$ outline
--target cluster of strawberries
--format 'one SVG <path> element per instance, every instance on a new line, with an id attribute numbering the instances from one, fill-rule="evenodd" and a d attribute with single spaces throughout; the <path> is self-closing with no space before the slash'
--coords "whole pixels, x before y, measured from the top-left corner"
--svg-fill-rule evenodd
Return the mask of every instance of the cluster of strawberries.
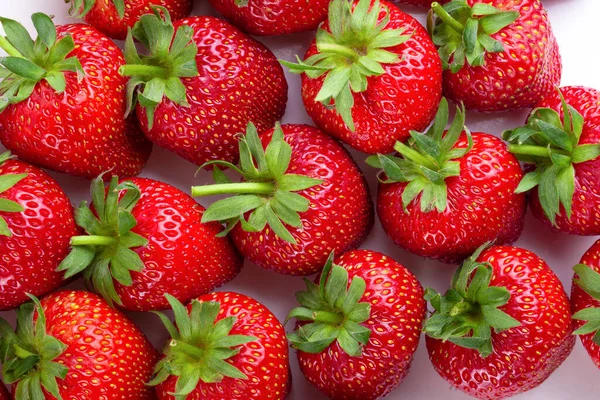
<path id="1" fill-rule="evenodd" d="M 307 379 L 331 399 L 378 399 L 390 393 L 407 374 L 423 330 L 434 369 L 452 385 L 479 399 L 501 399 L 538 387 L 568 357 L 578 335 L 600 369 L 600 240 L 586 253 L 576 267 L 571 301 L 550 266 L 530 251 L 510 246 L 522 233 L 528 198 L 533 214 L 556 230 L 577 235 L 600 235 L 600 91 L 582 87 L 559 88 L 562 60 L 541 0 L 497 0 L 405 1 L 431 7 L 427 29 L 387 0 L 209 0 L 226 19 L 190 15 L 192 0 L 71 0 L 71 13 L 89 22 L 56 27 L 48 15 L 34 13 L 35 40 L 17 21 L 1 18 L 0 46 L 9 56 L 0 59 L 0 141 L 10 151 L 0 155 L 0 310 L 18 309 L 16 330 L 0 318 L 0 359 L 3 379 L 16 399 L 284 399 L 291 389 L 288 342 L 296 349 L 300 367 Z M 423 288 L 409 269 L 379 252 L 358 249 L 374 224 L 374 207 L 362 172 L 340 141 L 369 155 L 368 164 L 380 170 L 376 210 L 383 227 L 396 244 L 417 255 L 460 265 L 446 294 Z M 240 293 L 211 291 L 236 277 L 245 259 L 271 271 L 298 276 L 318 275 L 297 298 L 299 304 L 287 317 L 297 321 L 295 330 L 287 335 L 282 324 L 264 305 Z M 303 60 L 281 63 L 301 76 L 304 107 L 317 126 L 279 124 L 286 107 L 288 89 L 281 64 L 268 48 L 247 35 L 278 35 L 319 29 Z M 154 143 L 212 172 L 215 184 L 193 187 L 189 195 L 166 183 L 139 177 Z M 485 132 L 470 132 L 465 125 L 465 109 L 486 112 L 532 109 L 525 125 L 505 132 L 502 140 Z M 175 322 L 157 311 L 170 336 L 161 356 L 121 310 L 152 311 L 173 308 Z M 91 179 L 91 201 L 74 208 L 58 183 L 39 167 Z M 52 291 L 82 275 L 90 291 Z M 205 209 L 192 197 L 226 195 Z M 451 122 L 448 99 L 459 105 Z M 110 38 L 126 40 L 123 52 Z M 0 399 L 12 398 L 0 384 Z"/>

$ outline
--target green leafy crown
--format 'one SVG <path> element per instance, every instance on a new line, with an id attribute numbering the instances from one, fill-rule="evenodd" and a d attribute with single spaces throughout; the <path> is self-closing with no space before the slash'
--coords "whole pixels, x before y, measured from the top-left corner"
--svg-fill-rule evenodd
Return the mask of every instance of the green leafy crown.
<path id="1" fill-rule="evenodd" d="M 201 168 L 213 165 L 213 177 L 216 184 L 204 186 L 196 186 L 192 188 L 192 196 L 207 196 L 223 194 L 233 194 L 233 196 L 217 201 L 208 207 L 202 218 L 202 222 L 218 221 L 227 223 L 227 228 L 218 235 L 225 236 L 237 223 L 241 223 L 242 229 L 249 232 L 260 232 L 267 226 L 280 238 L 291 243 L 296 243 L 295 239 L 286 227 L 302 228 L 300 213 L 307 211 L 310 205 L 309 200 L 296 192 L 320 185 L 323 181 L 302 175 L 286 173 L 290 163 L 292 152 L 290 145 L 285 141 L 281 127 L 277 122 L 270 142 L 264 151 L 255 126 L 249 122 L 245 135 L 239 136 L 240 163 L 238 167 L 228 162 L 218 160 L 205 163 Z M 245 182 L 233 183 L 218 167 L 228 168 L 240 174 Z M 244 215 L 251 212 L 247 221 Z"/>
<path id="2" fill-rule="evenodd" d="M 352 11 L 353 1 L 345 0 L 332 0 L 329 6 L 329 31 L 321 28 L 317 31 L 316 42 L 318 53 L 302 61 L 297 56 L 297 63 L 281 61 L 293 73 L 304 73 L 311 78 L 317 78 L 326 75 L 323 84 L 315 99 L 328 107 L 333 106 L 351 131 L 355 130 L 352 114 L 354 99 L 353 93 L 360 93 L 367 90 L 367 77 L 384 75 L 385 71 L 382 64 L 393 64 L 401 61 L 400 55 L 384 49 L 397 46 L 407 41 L 411 35 L 403 35 L 403 29 L 386 29 L 391 17 L 387 6 L 381 4 L 379 0 L 375 0 L 371 8 L 371 0 L 360 0 Z M 381 12 L 386 15 L 378 22 Z"/>
<path id="3" fill-rule="evenodd" d="M 560 214 L 560 205 L 564 208 L 567 217 L 571 219 L 572 209 L 572 204 L 575 188 L 575 170 L 574 165 L 595 159 L 600 155 L 600 144 L 579 144 L 584 125 L 584 118 L 580 113 L 567 103 L 561 92 L 562 107 L 564 114 L 562 121 L 558 112 L 549 108 L 539 108 L 534 110 L 526 125 L 503 133 L 503 138 L 511 143 L 509 149 L 521 161 L 535 166 L 535 170 L 525 175 L 516 191 L 522 193 L 538 187 L 540 203 L 548 219 L 554 224 L 556 216 Z"/>
<path id="4" fill-rule="evenodd" d="M 69 14 L 73 17 L 78 18 L 82 18 L 86 16 L 95 4 L 97 0 L 65 0 L 70 3 Z M 124 18 L 125 10 L 125 0 L 111 0 L 116 10 L 118 15 L 121 20 Z"/>
<path id="5" fill-rule="evenodd" d="M 519 326 L 520 322 L 501 310 L 500 307 L 507 304 L 510 299 L 510 292 L 504 287 L 490 286 L 493 272 L 492 266 L 488 263 L 476 262 L 477 258 L 488 245 L 488 243 L 478 249 L 457 271 L 452 280 L 452 287 L 443 296 L 430 287 L 426 291 L 425 297 L 436 311 L 425 323 L 424 330 L 427 335 L 433 338 L 450 342 L 465 348 L 477 350 L 482 357 L 487 357 L 493 353 L 492 340 L 492 329 L 497 333 Z"/>
<path id="6" fill-rule="evenodd" d="M 144 264 L 140 257 L 132 248 L 144 246 L 149 242 L 143 237 L 131 231 L 136 226 L 137 222 L 131 212 L 137 203 L 141 195 L 138 187 L 130 181 L 125 181 L 119 184 L 118 177 L 113 176 L 106 191 L 102 176 L 93 180 L 91 188 L 92 202 L 96 215 L 92 212 L 86 201 L 82 202 L 75 212 L 75 219 L 77 224 L 84 229 L 87 235 L 72 237 L 71 242 L 72 250 L 59 266 L 57 271 L 65 271 L 65 280 L 83 271 L 83 275 L 87 284 L 103 297 L 111 304 L 115 302 L 121 305 L 121 301 L 116 292 L 113 279 L 125 286 L 132 286 L 131 271 L 142 271 Z M 119 192 L 124 192 L 123 196 L 119 201 Z"/>
<path id="7" fill-rule="evenodd" d="M 0 175 L 0 196 L 23 179 L 27 177 L 28 173 L 23 173 L 21 174 L 8 174 Z M 25 210 L 19 203 L 0 197 L 0 212 L 21 212 Z M 12 237 L 12 233 L 9 228 L 5 219 L 0 215 L 0 236 Z M 6 161 L 12 157 L 9 151 L 4 153 L 0 154 L 0 166 Z"/>
<path id="8" fill-rule="evenodd" d="M 153 14 L 143 15 L 128 34 L 125 44 L 124 53 L 127 64 L 121 67 L 119 71 L 122 75 L 131 77 L 127 85 L 128 115 L 137 103 L 146 109 L 149 127 L 153 126 L 155 109 L 162 102 L 164 97 L 182 106 L 189 106 L 186 99 L 186 88 L 180 79 L 194 77 L 199 75 L 196 60 L 198 49 L 193 40 L 193 28 L 187 25 L 182 25 L 175 31 L 168 11 L 165 7 L 152 6 Z M 147 55 L 138 54 L 134 39 L 141 43 L 147 51 Z"/>
<path id="9" fill-rule="evenodd" d="M 147 384 L 154 386 L 163 382 L 170 376 L 177 376 L 177 381 L 174 393 L 169 393 L 179 400 L 184 400 L 196 387 L 200 381 L 207 383 L 218 383 L 225 377 L 246 380 L 247 376 L 227 360 L 239 353 L 241 346 L 258 339 L 254 337 L 245 335 L 234 335 L 230 334 L 238 318 L 231 316 L 216 321 L 221 305 L 217 302 L 203 302 L 196 300 L 192 300 L 189 315 L 185 306 L 172 296 L 167 294 L 166 297 L 174 312 L 176 326 L 162 313 L 155 311 L 169 332 L 171 337 L 164 351 L 165 357 L 156 364 L 154 378 Z"/>
<path id="10" fill-rule="evenodd" d="M 492 38 L 492 36 L 518 19 L 519 11 L 505 11 L 483 2 L 478 2 L 471 7 L 466 0 L 453 0 L 443 6 L 436 2 L 432 3 L 432 7 L 428 19 L 428 29 L 436 46 L 445 69 L 449 69 L 454 73 L 458 72 L 467 63 L 473 67 L 485 65 L 485 53 L 497 53 L 505 51 L 503 44 Z"/>
<path id="11" fill-rule="evenodd" d="M 65 73 L 70 71 L 83 75 L 83 69 L 77 57 L 67 57 L 76 47 L 73 39 L 69 34 L 57 41 L 56 27 L 50 17 L 42 13 L 34 13 L 31 17 L 38 36 L 34 41 L 23 25 L 13 20 L 0 17 L 0 22 L 6 36 L 0 36 L 0 47 L 10 56 L 0 58 L 0 112 L 10 105 L 18 103 L 29 98 L 38 82 L 45 81 L 58 93 L 63 93 L 66 87 Z"/>
<path id="12" fill-rule="evenodd" d="M 69 368 L 55 361 L 68 347 L 59 340 L 46 332 L 46 319 L 40 303 L 36 297 L 29 295 L 32 301 L 24 304 L 17 310 L 17 324 L 16 331 L 13 331 L 9 323 L 0 317 L 0 358 L 4 383 L 16 385 L 15 398 L 22 400 L 46 400 L 43 390 L 45 390 L 57 399 L 62 400 L 59 390 L 57 379 L 65 379 Z M 38 318 L 33 318 L 36 311 Z"/>
<path id="13" fill-rule="evenodd" d="M 579 264 L 574 267 L 577 277 L 573 282 L 577 285 L 597 301 L 600 301 L 600 274 L 593 269 L 583 264 Z M 600 346 L 600 307 L 594 307 L 585 309 L 579 311 L 573 315 L 573 319 L 585 321 L 587 322 L 573 333 L 579 335 L 594 334 L 592 339 L 595 344 Z"/>
<path id="14" fill-rule="evenodd" d="M 304 352 L 311 353 L 320 353 L 335 341 L 348 355 L 356 357 L 360 356 L 364 347 L 368 342 L 372 331 L 361 324 L 369 319 L 371 310 L 370 303 L 360 301 L 366 291 L 366 282 L 360 277 L 354 277 L 349 283 L 349 277 L 346 269 L 333 263 L 333 254 L 331 254 L 324 268 L 318 285 L 305 279 L 307 290 L 296 294 L 296 298 L 301 306 L 291 310 L 287 318 L 294 318 L 301 323 L 295 332 L 289 334 L 288 338 L 294 347 Z"/>
<path id="15" fill-rule="evenodd" d="M 404 210 L 420 194 L 420 207 L 423 212 L 429 212 L 436 208 L 438 212 L 443 212 L 447 206 L 447 191 L 446 178 L 460 175 L 460 159 L 472 149 L 472 140 L 470 132 L 465 126 L 465 109 L 457 107 L 456 116 L 447 132 L 445 132 L 449 117 L 448 102 L 444 97 L 439 106 L 434 123 L 425 134 L 414 131 L 410 132 L 411 138 L 407 144 L 397 141 L 393 148 L 399 153 L 399 157 L 379 154 L 368 158 L 367 162 L 370 166 L 382 169 L 384 174 L 380 174 L 381 183 L 408 182 L 402 195 L 402 199 Z M 463 130 L 468 138 L 468 146 L 464 148 L 455 148 Z"/>

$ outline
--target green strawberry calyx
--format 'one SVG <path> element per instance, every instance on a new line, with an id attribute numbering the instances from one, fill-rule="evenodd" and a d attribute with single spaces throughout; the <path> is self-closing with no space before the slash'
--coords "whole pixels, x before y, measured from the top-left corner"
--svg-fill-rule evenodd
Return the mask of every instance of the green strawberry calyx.
<path id="1" fill-rule="evenodd" d="M 310 206 L 310 201 L 297 192 L 320 185 L 323 181 L 302 175 L 287 173 L 292 155 L 292 148 L 284 139 L 284 135 L 280 125 L 276 124 L 270 143 L 264 149 L 254 124 L 249 123 L 245 135 L 239 136 L 239 146 L 240 160 L 239 167 L 227 162 L 217 160 L 205 163 L 201 168 L 213 166 L 213 178 L 216 184 L 192 187 L 192 197 L 228 194 L 234 195 L 215 202 L 203 213 L 202 222 L 220 221 L 226 223 L 227 227 L 217 236 L 224 236 L 239 223 L 245 232 L 261 232 L 267 225 L 280 238 L 292 244 L 298 243 L 285 225 L 302 230 L 303 225 L 300 213 L 306 212 Z M 233 182 L 223 173 L 219 167 L 230 169 L 242 176 L 244 182 Z M 250 211 L 248 221 L 244 215 Z"/>
<path id="2" fill-rule="evenodd" d="M 46 333 L 46 319 L 40 303 L 36 297 L 28 295 L 33 300 L 24 304 L 17 310 L 17 326 L 15 332 L 6 320 L 0 318 L 0 360 L 2 364 L 2 373 L 4 382 L 8 384 L 16 384 L 15 398 L 25 400 L 45 400 L 44 389 L 58 400 L 62 400 L 59 390 L 57 379 L 65 379 L 69 369 L 64 365 L 55 361 L 68 347 L 55 337 Z"/>
<path id="3" fill-rule="evenodd" d="M 247 7 L 249 2 L 249 0 L 234 0 L 235 5 L 238 7 Z"/>
<path id="4" fill-rule="evenodd" d="M 79 60 L 75 57 L 67 57 L 76 48 L 72 36 L 68 35 L 58 39 L 55 25 L 48 15 L 41 13 L 34 13 L 31 18 L 38 36 L 34 41 L 23 25 L 13 20 L 0 17 L 0 23 L 5 33 L 5 36 L 0 35 L 0 46 L 9 56 L 0 58 L 0 112 L 10 105 L 19 103 L 29 98 L 38 82 L 44 81 L 58 93 L 64 93 L 66 86 L 66 80 L 65 76 L 67 72 L 77 73 L 80 79 L 84 72 Z"/>
<path id="5" fill-rule="evenodd" d="M 155 110 L 165 97 L 180 106 L 189 107 L 186 94 L 186 87 L 181 79 L 195 77 L 199 74 L 196 61 L 198 49 L 193 40 L 193 28 L 184 24 L 175 31 L 170 15 L 166 8 L 152 5 L 153 14 L 144 14 L 129 32 L 125 42 L 124 53 L 126 64 L 120 67 L 119 73 L 130 78 L 127 85 L 127 115 L 131 112 L 137 103 L 146 110 L 149 128 L 153 127 Z M 134 38 L 148 51 L 146 55 L 138 54 Z"/>
<path id="6" fill-rule="evenodd" d="M 600 156 L 600 143 L 592 144 L 579 144 L 585 122 L 583 116 L 565 101 L 563 94 L 559 91 L 561 98 L 564 117 L 561 121 L 558 111 L 548 108 L 536 108 L 531 114 L 526 125 L 503 133 L 503 138 L 510 143 L 509 150 L 523 163 L 532 165 L 536 168 L 524 176 L 516 191 L 522 193 L 537 187 L 539 200 L 546 216 L 554 225 L 557 217 L 561 212 L 561 205 L 569 220 L 572 215 L 572 204 L 575 191 L 575 165 L 596 159 Z"/>
<path id="7" fill-rule="evenodd" d="M 166 315 L 155 311 L 167 329 L 171 337 L 164 349 L 164 356 L 156 365 L 153 378 L 147 385 L 155 386 L 163 382 L 170 376 L 177 376 L 175 392 L 171 393 L 177 400 L 182 400 L 194 390 L 200 381 L 207 383 L 219 383 L 225 377 L 244 380 L 248 377 L 228 360 L 240 353 L 241 346 L 259 339 L 251 336 L 230 334 L 237 321 L 237 317 L 231 316 L 217 320 L 221 307 L 219 303 L 214 301 L 204 302 L 194 299 L 191 303 L 190 312 L 175 298 L 167 294 L 165 296 L 172 308 L 175 318 L 174 325 Z"/>
<path id="8" fill-rule="evenodd" d="M 304 279 L 308 290 L 296 293 L 296 297 L 301 306 L 290 311 L 287 320 L 294 318 L 300 323 L 295 332 L 288 334 L 288 339 L 294 347 L 301 351 L 315 354 L 323 352 L 326 348 L 336 341 L 343 350 L 350 356 L 357 357 L 361 356 L 364 346 L 368 343 L 371 333 L 370 329 L 362 325 L 370 318 L 371 308 L 369 303 L 360 301 L 366 290 L 365 280 L 360 277 L 354 277 L 350 280 L 346 269 L 333 263 L 333 254 L 331 254 L 321 274 L 319 284 Z"/>
<path id="9" fill-rule="evenodd" d="M 449 70 L 456 73 L 464 67 L 465 63 L 473 67 L 485 65 L 485 54 L 490 53 L 500 53 L 505 51 L 503 44 L 492 36 L 516 21 L 521 14 L 517 11 L 508 11 L 499 9 L 483 2 L 479 2 L 470 7 L 466 0 L 454 0 L 442 6 L 436 2 L 432 3 L 428 21 L 428 29 L 438 50 L 444 69 Z"/>
<path id="10" fill-rule="evenodd" d="M 132 286 L 132 271 L 140 272 L 143 268 L 144 264 L 139 255 L 131 248 L 138 248 L 146 245 L 149 241 L 140 235 L 131 231 L 137 224 L 132 212 L 141 195 L 138 187 L 130 181 L 118 182 L 118 177 L 113 176 L 106 191 L 102 175 L 93 180 L 91 187 L 92 202 L 96 215 L 84 200 L 75 211 L 75 221 L 88 234 L 71 238 L 71 245 L 72 249 L 68 256 L 62 261 L 57 270 L 65 272 L 65 280 L 82 272 L 87 285 L 102 296 L 109 304 L 122 303 L 115 289 L 114 280 L 125 286 Z"/>
<path id="11" fill-rule="evenodd" d="M 425 298 L 435 310 L 424 326 L 424 331 L 429 337 L 453 343 L 458 346 L 478 351 L 483 358 L 487 357 L 493 353 L 492 340 L 492 329 L 496 334 L 522 325 L 518 321 L 500 309 L 510 301 L 510 292 L 504 287 L 490 286 L 493 273 L 492 266 L 486 262 L 478 262 L 477 258 L 489 244 L 485 244 L 476 251 L 457 271 L 452 280 L 452 287 L 443 295 L 431 288 L 426 289 Z"/>
<path id="12" fill-rule="evenodd" d="M 384 64 L 395 64 L 401 61 L 401 55 L 387 49 L 401 45 L 410 39 L 410 35 L 404 35 L 404 30 L 386 28 L 391 19 L 389 9 L 378 0 L 375 0 L 371 7 L 371 0 L 359 0 L 353 10 L 354 1 L 346 0 L 334 0 L 330 2 L 328 18 L 329 30 L 320 27 L 316 35 L 316 45 L 318 53 L 302 61 L 297 56 L 297 63 L 281 61 L 293 73 L 304 74 L 313 80 L 325 76 L 322 86 L 315 99 L 329 108 L 334 108 L 351 131 L 355 130 L 352 112 L 354 104 L 354 94 L 365 92 L 368 86 L 368 77 L 385 75 Z"/>
<path id="13" fill-rule="evenodd" d="M 429 212 L 435 209 L 439 212 L 444 212 L 447 207 L 447 178 L 461 175 L 459 158 L 464 157 L 471 149 L 473 144 L 471 134 L 465 126 L 465 109 L 457 107 L 455 118 L 447 131 L 445 131 L 449 118 L 448 101 L 442 98 L 433 124 L 425 134 L 410 130 L 411 137 L 407 144 L 397 141 L 393 148 L 399 153 L 399 157 L 380 154 L 368 157 L 367 162 L 372 167 L 382 169 L 379 179 L 381 183 L 386 184 L 398 182 L 408 182 L 402 194 L 402 202 L 405 212 L 411 202 L 420 194 L 420 207 L 423 212 Z M 455 147 L 463 131 L 468 139 L 468 147 Z"/>
<path id="14" fill-rule="evenodd" d="M 22 180 L 26 178 L 28 174 L 26 173 L 22 173 L 20 174 L 8 174 L 0 175 L 0 213 L 5 212 L 23 212 L 24 208 L 18 203 L 1 197 L 3 193 L 9 190 Z M 0 215 L 0 236 L 11 237 L 12 234 L 5 219 Z M 10 152 L 5 152 L 0 155 L 0 166 L 12 157 Z"/>
<path id="15" fill-rule="evenodd" d="M 593 269 L 583 264 L 579 264 L 574 267 L 574 270 L 577 275 L 574 283 L 582 289 L 589 295 L 600 303 L 600 274 Z M 595 344 L 600 346 L 600 307 L 591 307 L 577 312 L 573 315 L 573 319 L 584 321 L 586 323 L 574 332 L 575 335 L 583 335 L 592 334 L 594 335 L 592 339 Z"/>
<path id="16" fill-rule="evenodd" d="M 86 16 L 93 7 L 96 4 L 97 0 L 65 0 L 66 3 L 70 3 L 69 15 L 76 18 L 82 18 Z M 111 0 L 114 6 L 120 19 L 123 20 L 125 13 L 125 0 Z"/>

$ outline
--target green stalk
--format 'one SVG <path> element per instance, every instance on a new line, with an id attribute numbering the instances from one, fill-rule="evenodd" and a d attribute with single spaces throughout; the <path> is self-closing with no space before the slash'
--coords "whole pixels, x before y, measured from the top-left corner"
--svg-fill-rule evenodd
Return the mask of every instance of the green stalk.
<path id="1" fill-rule="evenodd" d="M 324 323 L 332 325 L 338 325 L 342 323 L 345 317 L 339 313 L 330 312 L 326 311 L 315 311 L 313 314 L 313 318 L 314 322 Z"/>
<path id="2" fill-rule="evenodd" d="M 241 183 L 230 183 L 201 186 L 193 186 L 191 190 L 193 197 L 200 197 L 224 194 L 271 194 L 274 192 L 275 188 L 274 184 L 265 182 L 243 182 Z"/>
<path id="3" fill-rule="evenodd" d="M 519 145 L 509 144 L 509 151 L 514 154 L 526 155 L 530 156 L 543 157 L 550 158 L 550 153 L 548 148 L 539 146 L 529 145 Z M 553 152 L 559 154 L 567 156 L 572 156 L 568 152 L 561 150 L 553 150 Z"/>
<path id="4" fill-rule="evenodd" d="M 449 14 L 446 11 L 439 3 L 435 2 L 432 5 L 432 9 L 436 15 L 437 14 L 439 18 L 451 27 L 452 29 L 461 34 L 464 32 L 465 27 L 460 22 L 455 19 Z"/>
<path id="5" fill-rule="evenodd" d="M 132 64 L 128 64 L 120 67 L 118 72 L 123 76 L 129 77 L 134 76 L 150 76 L 167 79 L 171 76 L 171 75 L 168 69 L 160 66 Z"/>
<path id="6" fill-rule="evenodd" d="M 24 58 L 22 54 L 3 36 L 0 36 L 0 48 L 1 48 L 9 55 L 13 57 Z"/>
<path id="7" fill-rule="evenodd" d="M 100 246 L 107 246 L 115 244 L 118 242 L 118 239 L 114 237 L 102 236 L 91 235 L 87 236 L 76 236 L 71 238 L 71 246 L 93 245 Z"/>

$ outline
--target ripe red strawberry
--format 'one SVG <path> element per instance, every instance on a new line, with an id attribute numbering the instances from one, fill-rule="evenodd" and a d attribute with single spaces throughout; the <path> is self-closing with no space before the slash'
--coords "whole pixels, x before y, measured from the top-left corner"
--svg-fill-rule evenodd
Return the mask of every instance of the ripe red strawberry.
<path id="1" fill-rule="evenodd" d="M 233 194 L 234 196 L 212 203 L 203 216 L 203 221 L 226 221 L 234 243 L 244 257 L 261 267 L 292 275 L 311 275 L 321 270 L 330 253 L 334 251 L 339 254 L 358 247 L 364 241 L 373 225 L 373 208 L 365 179 L 350 155 L 337 141 L 313 127 L 302 125 L 285 125 L 281 127 L 277 124 L 275 129 L 265 132 L 259 138 L 255 126 L 249 125 L 245 136 L 239 140 L 241 159 L 239 168 L 224 162 L 211 163 L 233 169 L 242 175 L 244 183 L 232 183 L 220 172 L 214 177 L 217 184 L 192 188 L 192 196 L 205 196 L 219 194 Z"/>
<path id="2" fill-rule="evenodd" d="M 137 111 L 142 129 L 151 141 L 198 165 L 214 159 L 222 159 L 235 162 L 238 156 L 236 135 L 244 130 L 248 122 L 254 122 L 262 131 L 270 128 L 283 116 L 287 99 L 287 84 L 281 67 L 272 52 L 263 45 L 238 30 L 223 20 L 205 16 L 192 17 L 172 23 L 165 9 L 155 9 L 155 14 L 143 16 L 126 42 L 125 51 L 128 64 L 121 69 L 122 73 L 131 77 L 129 88 L 133 103 L 137 103 Z M 144 56 L 137 55 L 133 37 L 152 52 Z M 146 32 L 156 33 L 147 36 Z"/>
<path id="3" fill-rule="evenodd" d="M 62 275 L 55 270 L 68 253 L 70 238 L 78 233 L 70 201 L 56 181 L 43 171 L 27 163 L 10 158 L 10 153 L 0 154 L 0 310 L 8 310 L 16 307 L 28 300 L 27 294 L 44 295 L 64 284 Z"/>
<path id="4" fill-rule="evenodd" d="M 0 344 L 4 350 L 1 355 L 4 377 L 7 383 L 13 384 L 13 394 L 16 399 L 73 399 L 150 400 L 155 398 L 154 391 L 145 384 L 150 378 L 159 355 L 140 330 L 122 313 L 112 308 L 98 296 L 85 291 L 63 291 L 49 295 L 39 302 L 35 297 L 33 303 L 26 303 L 18 310 L 16 334 L 6 321 L 0 319 Z"/>
<path id="5" fill-rule="evenodd" d="M 560 366 L 570 353 L 575 343 L 568 297 L 559 279 L 545 262 L 530 251 L 510 246 L 493 246 L 487 249 L 481 248 L 459 268 L 453 279 L 452 288 L 443 296 L 431 289 L 426 290 L 426 296 L 436 311 L 425 324 L 426 342 L 431 362 L 438 373 L 453 386 L 479 399 L 501 399 L 519 394 L 539 386 Z"/>
<path id="6" fill-rule="evenodd" d="M 185 398 L 189 400 L 219 399 L 236 400 L 258 399 L 263 400 L 283 400 L 291 389 L 288 348 L 284 328 L 274 315 L 263 305 L 255 300 L 242 294 L 227 292 L 219 292 L 202 296 L 188 304 L 187 308 L 171 296 L 167 296 L 175 315 L 176 326 L 165 316 L 158 313 L 171 336 L 164 348 L 164 358 L 156 364 L 155 376 L 149 385 L 155 385 L 160 400 Z"/>
<path id="7" fill-rule="evenodd" d="M 191 13 L 193 5 L 193 0 L 66 0 L 70 5 L 69 13 L 73 16 L 79 18 L 83 18 L 88 23 L 111 38 L 122 40 L 126 38 L 128 29 L 133 27 L 142 15 L 152 12 L 151 6 L 160 6 L 165 7 L 174 19 L 180 19 L 186 17 Z"/>
<path id="8" fill-rule="evenodd" d="M 96 178 L 92 185 L 93 209 L 84 201 L 76 211 L 76 221 L 88 234 L 72 238 L 71 243 L 73 250 L 60 266 L 58 271 L 65 271 L 65 279 L 82 271 L 88 285 L 110 303 L 114 302 L 129 310 L 140 311 L 163 309 L 169 305 L 164 296 L 168 293 L 185 302 L 210 291 L 234 278 L 241 269 L 242 261 L 228 239 L 215 236 L 223 229 L 218 223 L 201 224 L 204 208 L 198 204 L 188 195 L 171 185 L 150 179 L 136 178 L 119 181 L 114 175 L 106 191 L 101 177 Z"/>
<path id="9" fill-rule="evenodd" d="M 575 324 L 578 329 L 574 333 L 579 335 L 583 345 L 589 354 L 596 366 L 600 369 L 600 241 L 597 241 L 582 257 L 579 265 L 574 267 L 575 273 L 573 280 L 571 299 L 572 309 L 574 313 L 573 318 L 578 321 Z"/>
<path id="10" fill-rule="evenodd" d="M 579 235 L 600 235 L 598 216 L 600 212 L 600 113 L 600 91 L 582 87 L 565 87 L 546 97 L 531 114 L 526 125 L 504 133 L 503 137 L 511 142 L 510 150 L 529 167 L 530 173 L 526 175 L 519 187 L 519 191 L 531 191 L 531 208 L 534 215 L 556 230 L 567 233 Z"/>
<path id="11" fill-rule="evenodd" d="M 526 210 L 526 198 L 524 194 L 516 194 L 515 190 L 523 177 L 523 172 L 517 159 L 509 152 L 504 142 L 492 135 L 480 132 L 470 133 L 464 125 L 465 118 L 464 111 L 457 108 L 456 118 L 448 131 L 444 131 L 448 121 L 448 104 L 444 98 L 439 108 L 434 125 L 424 134 L 411 131 L 412 138 L 407 146 L 398 141 L 395 147 L 400 157 L 380 155 L 367 159 L 371 165 L 382 169 L 385 173 L 380 182 L 377 204 L 378 214 L 384 229 L 396 244 L 416 254 L 450 263 L 457 263 L 465 259 L 484 243 L 494 241 L 498 244 L 510 244 L 517 240 L 522 232 Z"/>
<path id="12" fill-rule="evenodd" d="M 554 89 L 560 82 L 562 65 L 557 42 L 553 34 L 547 13 L 540 0 L 467 0 L 468 8 L 463 7 L 466 0 L 453 0 L 444 5 L 433 2 L 429 28 L 444 65 L 444 95 L 453 101 L 463 103 L 467 109 L 486 112 L 514 110 L 531 107 Z"/>
<path id="13" fill-rule="evenodd" d="M 405 141 L 409 136 L 409 130 L 424 130 L 433 118 L 441 97 L 441 63 L 434 46 L 425 29 L 412 17 L 386 1 L 373 0 L 333 0 L 329 7 L 329 18 L 319 30 L 315 39 L 305 55 L 305 60 L 295 64 L 284 62 L 293 73 L 302 73 L 302 97 L 308 114 L 322 130 L 336 137 L 358 150 L 369 153 L 390 153 L 396 140 Z"/>
<path id="14" fill-rule="evenodd" d="M 6 76 L 0 84 L 0 140 L 5 147 L 24 160 L 46 168 L 90 179 L 110 169 L 115 173 L 130 176 L 138 174 L 148 159 L 152 146 L 143 136 L 133 120 L 124 120 L 126 108 L 125 78 L 118 74 L 118 69 L 124 62 L 123 53 L 111 40 L 91 27 L 84 25 L 66 25 L 55 28 L 50 18 L 44 14 L 38 13 L 31 16 L 39 34 L 34 44 L 24 27 L 12 20 L 2 19 L 1 23 L 6 32 L 6 40 L 1 40 L 0 46 L 11 56 L 0 60 L 0 76 Z"/>
<path id="15" fill-rule="evenodd" d="M 288 34 L 314 30 L 326 18 L 329 0 L 308 0 L 300 2 L 295 0 L 209 0 L 210 4 L 222 15 L 241 29 L 250 34 L 267 36 Z"/>
<path id="16" fill-rule="evenodd" d="M 2 383 L 0 381 L 0 400 L 12 400 L 8 391 Z"/>
<path id="17" fill-rule="evenodd" d="M 419 342 L 422 325 L 427 310 L 421 285 L 410 271 L 390 258 L 380 253 L 366 250 L 355 250 L 337 257 L 335 262 L 330 258 L 316 284 L 306 280 L 307 292 L 299 292 L 296 296 L 301 306 L 291 311 L 288 318 L 295 318 L 300 322 L 297 331 L 289 335 L 292 345 L 299 350 L 297 354 L 301 370 L 307 379 L 333 400 L 352 399 L 371 400 L 387 396 L 406 376 Z"/>

